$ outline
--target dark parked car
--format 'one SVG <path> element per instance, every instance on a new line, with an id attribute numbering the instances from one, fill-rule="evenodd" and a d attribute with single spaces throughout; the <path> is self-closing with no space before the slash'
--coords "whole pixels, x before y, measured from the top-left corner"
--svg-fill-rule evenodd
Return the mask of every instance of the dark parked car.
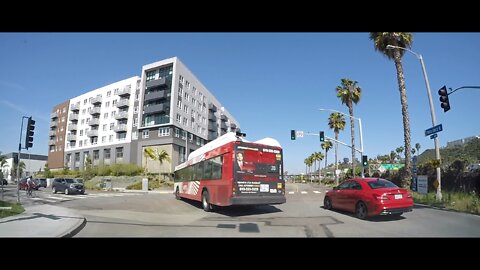
<path id="1" fill-rule="evenodd" d="M 371 178 L 357 179 L 348 179 L 332 190 L 326 192 L 324 200 L 324 206 L 327 210 L 335 208 L 355 213 L 358 218 L 363 219 L 373 216 L 380 215 L 392 215 L 399 216 L 406 212 L 412 211 L 413 205 L 413 201 L 412 196 L 407 189 L 400 188 L 393 183 L 387 180 L 379 178 Z"/>
<path id="2" fill-rule="evenodd" d="M 64 192 L 67 196 L 68 194 L 77 193 L 84 194 L 85 192 L 84 186 L 82 183 L 78 183 L 76 180 L 69 178 L 55 178 L 52 183 L 52 192 L 55 193 L 60 192 Z"/>
<path id="3" fill-rule="evenodd" d="M 1 179 L 0 182 L 1 185 L 8 185 L 8 183 L 6 179 Z"/>
<path id="4" fill-rule="evenodd" d="M 47 186 L 47 182 L 45 178 L 36 178 L 38 179 L 34 179 L 35 183 L 38 187 L 42 187 L 46 188 Z"/>

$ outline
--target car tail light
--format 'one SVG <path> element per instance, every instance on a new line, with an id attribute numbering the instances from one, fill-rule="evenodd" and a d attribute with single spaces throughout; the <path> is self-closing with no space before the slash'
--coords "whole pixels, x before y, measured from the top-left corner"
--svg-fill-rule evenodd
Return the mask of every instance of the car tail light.
<path id="1" fill-rule="evenodd" d="M 373 194 L 373 197 L 377 200 L 389 200 L 389 199 L 386 194 Z"/>

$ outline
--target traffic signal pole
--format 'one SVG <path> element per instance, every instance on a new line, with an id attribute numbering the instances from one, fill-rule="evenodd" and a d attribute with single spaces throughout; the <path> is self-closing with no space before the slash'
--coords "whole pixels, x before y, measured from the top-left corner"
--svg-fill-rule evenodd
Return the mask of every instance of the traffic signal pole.
<path id="1" fill-rule="evenodd" d="M 29 149 L 27 148 L 33 146 L 33 133 L 35 122 L 32 118 L 30 115 L 30 117 L 22 116 L 22 120 L 20 134 L 18 150 L 17 167 L 17 202 L 20 203 L 20 194 L 19 189 L 20 191 L 20 168 L 22 144 L 22 138 L 24 122 L 24 119 L 28 119 L 28 120 L 25 143 L 25 149 Z"/>

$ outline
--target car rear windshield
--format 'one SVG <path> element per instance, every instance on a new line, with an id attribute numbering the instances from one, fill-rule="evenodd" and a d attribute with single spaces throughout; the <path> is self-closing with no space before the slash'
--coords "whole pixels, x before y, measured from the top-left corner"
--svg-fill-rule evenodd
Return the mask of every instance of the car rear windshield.
<path id="1" fill-rule="evenodd" d="M 368 182 L 368 184 L 372 189 L 387 188 L 398 188 L 398 186 L 391 182 L 387 180 L 381 179 L 377 179 L 379 180 L 373 181 Z"/>

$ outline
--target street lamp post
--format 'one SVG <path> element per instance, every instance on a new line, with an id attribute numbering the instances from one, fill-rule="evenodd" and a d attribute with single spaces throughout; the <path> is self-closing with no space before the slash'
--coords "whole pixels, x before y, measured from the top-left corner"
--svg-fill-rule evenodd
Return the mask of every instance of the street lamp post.
<path id="1" fill-rule="evenodd" d="M 409 52 L 415 55 L 419 60 L 421 64 L 423 74 L 426 86 L 430 109 L 432 121 L 432 126 L 436 126 L 436 117 L 432 99 L 430 87 L 428 77 L 426 71 L 425 66 L 422 55 L 416 53 L 409 49 L 402 47 L 391 45 L 387 45 L 386 49 L 395 49 L 393 48 L 404 50 Z M 441 172 L 440 167 L 436 167 L 436 179 L 438 183 L 436 196 L 438 201 L 442 201 L 441 184 Z M 440 161 L 440 152 L 439 148 L 438 135 L 434 139 L 436 159 Z M 409 149 L 404 150 L 409 152 Z"/>
<path id="2" fill-rule="evenodd" d="M 362 125 L 361 118 L 357 118 L 336 110 L 330 109 L 322 109 L 321 107 L 320 111 L 330 111 L 339 113 L 345 116 L 351 117 L 352 118 L 358 120 L 359 124 L 360 138 L 360 148 L 361 148 L 359 152 L 360 152 L 363 157 L 364 148 L 363 150 L 363 138 Z M 364 172 L 364 168 L 365 167 L 361 166 L 362 168 L 361 173 L 361 177 L 364 178 L 365 176 Z M 355 173 L 356 172 L 352 172 L 353 177 Z M 359 150 L 355 149 L 353 150 L 357 150 L 357 151 Z"/>

